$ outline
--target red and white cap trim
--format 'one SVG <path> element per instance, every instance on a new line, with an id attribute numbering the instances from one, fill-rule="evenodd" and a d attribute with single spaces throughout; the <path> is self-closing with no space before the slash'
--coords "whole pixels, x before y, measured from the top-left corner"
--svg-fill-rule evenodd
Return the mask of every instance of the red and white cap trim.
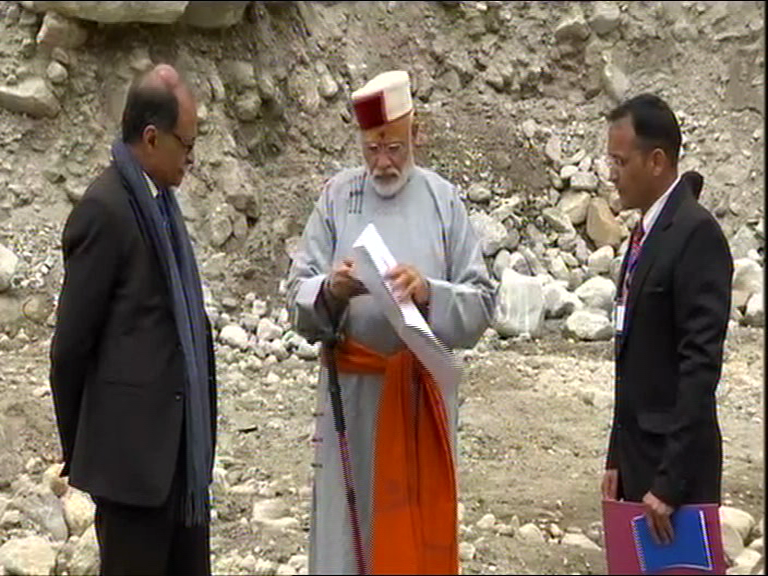
<path id="1" fill-rule="evenodd" d="M 363 130 L 375 128 L 398 119 L 412 111 L 413 107 L 410 88 L 410 81 L 408 73 L 404 71 L 390 71 L 378 75 L 361 88 L 352 94 L 352 101 L 359 126 Z"/>

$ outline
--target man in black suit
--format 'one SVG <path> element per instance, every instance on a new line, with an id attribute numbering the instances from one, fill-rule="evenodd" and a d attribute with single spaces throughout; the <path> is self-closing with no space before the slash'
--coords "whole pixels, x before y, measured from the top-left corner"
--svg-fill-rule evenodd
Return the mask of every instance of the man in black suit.
<path id="1" fill-rule="evenodd" d="M 670 517 L 675 508 L 684 503 L 719 503 L 721 498 L 722 444 L 717 418 L 715 390 L 721 375 L 724 345 L 731 303 L 732 259 L 726 239 L 713 216 L 697 202 L 690 178 L 678 178 L 678 160 L 681 142 L 680 126 L 668 105 L 656 96 L 644 94 L 627 101 L 610 114 L 608 152 L 612 162 L 612 177 L 625 208 L 640 208 L 643 217 L 634 231 L 622 267 L 616 305 L 616 366 L 614 415 L 602 488 L 603 498 L 643 502 L 653 534 L 663 543 L 673 537 Z"/>
<path id="2" fill-rule="evenodd" d="M 173 192 L 193 160 L 193 148 L 198 129 L 195 99 L 172 66 L 159 65 L 130 87 L 122 120 L 122 136 L 112 145 L 113 162 L 95 180 L 70 215 L 63 234 L 65 276 L 59 301 L 57 322 L 51 350 L 51 384 L 64 461 L 63 473 L 72 485 L 90 494 L 96 503 L 96 529 L 99 544 L 102 574 L 210 574 L 209 533 L 210 503 L 208 489 L 211 480 L 215 442 L 216 410 L 215 366 L 210 326 L 203 306 L 202 289 L 192 247 Z"/>

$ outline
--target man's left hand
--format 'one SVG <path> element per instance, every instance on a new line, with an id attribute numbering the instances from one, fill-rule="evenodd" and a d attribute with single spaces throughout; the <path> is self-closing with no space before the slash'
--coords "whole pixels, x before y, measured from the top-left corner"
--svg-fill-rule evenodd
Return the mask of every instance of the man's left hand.
<path id="1" fill-rule="evenodd" d="M 409 265 L 398 265 L 388 272 L 387 277 L 393 284 L 393 289 L 397 295 L 400 301 L 404 302 L 412 297 L 415 303 L 422 306 L 427 304 L 429 300 L 429 287 L 423 275 L 415 268 Z"/>
<path id="2" fill-rule="evenodd" d="M 663 502 L 649 491 L 643 498 L 643 502 L 645 510 L 645 516 L 649 526 L 652 535 L 657 543 L 670 544 L 674 538 L 674 534 L 671 522 L 671 516 L 675 509 Z"/>

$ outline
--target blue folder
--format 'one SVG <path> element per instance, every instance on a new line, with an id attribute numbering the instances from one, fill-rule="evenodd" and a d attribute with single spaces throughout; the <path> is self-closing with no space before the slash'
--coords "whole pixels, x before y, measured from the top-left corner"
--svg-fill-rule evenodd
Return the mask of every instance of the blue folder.
<path id="1" fill-rule="evenodd" d="M 635 517 L 632 522 L 636 548 L 641 569 L 645 573 L 655 574 L 663 570 L 675 568 L 684 568 L 708 571 L 713 571 L 713 562 L 706 528 L 704 512 L 694 507 L 682 507 L 673 513 L 671 518 L 674 534 L 674 540 L 668 544 L 657 544 L 653 538 L 645 516 Z"/>

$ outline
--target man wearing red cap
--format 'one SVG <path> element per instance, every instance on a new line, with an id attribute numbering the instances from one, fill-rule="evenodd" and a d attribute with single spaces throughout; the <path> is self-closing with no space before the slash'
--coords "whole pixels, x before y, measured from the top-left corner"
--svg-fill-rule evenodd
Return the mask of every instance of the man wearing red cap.
<path id="1" fill-rule="evenodd" d="M 490 323 L 495 297 L 480 246 L 456 187 L 435 173 L 415 165 L 413 153 L 414 123 L 408 72 L 394 71 L 379 75 L 351 96 L 361 133 L 364 166 L 341 172 L 328 182 L 309 219 L 289 277 L 289 304 L 295 329 L 311 341 L 324 340 L 337 329 L 343 336 L 331 359 L 326 353 L 318 391 L 315 441 L 315 470 L 310 537 L 310 573 L 340 574 L 375 573 L 458 574 L 458 538 L 456 480 L 456 451 L 457 397 L 442 390 L 400 340 L 384 313 L 356 276 L 352 246 L 367 225 L 373 223 L 399 264 L 388 272 L 396 292 L 402 300 L 413 299 L 437 337 L 450 349 L 472 348 Z M 329 361 L 338 368 L 343 410 L 349 444 L 349 462 L 341 457 L 335 429 L 328 383 Z M 344 475 L 351 476 L 354 500 L 350 507 Z"/>

